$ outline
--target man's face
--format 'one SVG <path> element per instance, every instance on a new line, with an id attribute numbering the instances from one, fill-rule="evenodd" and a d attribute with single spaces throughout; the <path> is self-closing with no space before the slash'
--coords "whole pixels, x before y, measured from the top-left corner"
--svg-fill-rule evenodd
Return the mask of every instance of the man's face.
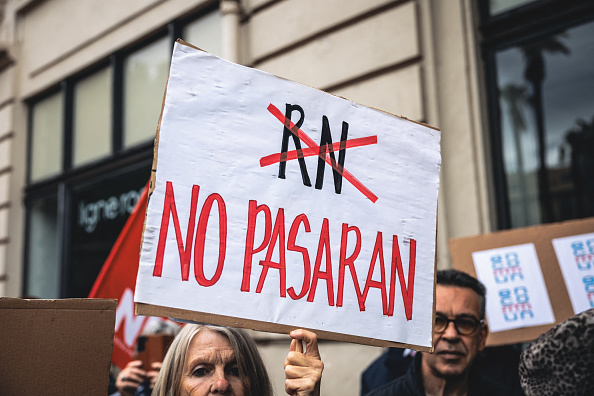
<path id="1" fill-rule="evenodd" d="M 433 354 L 423 353 L 422 360 L 423 376 L 430 375 L 441 378 L 456 377 L 464 374 L 476 356 L 484 347 L 488 331 L 485 325 L 480 326 L 475 332 L 469 335 L 460 335 L 456 329 L 453 322 L 449 322 L 445 330 L 441 333 L 435 332 L 433 341 L 435 350 Z M 480 316 L 480 307 L 479 296 L 471 289 L 452 286 L 436 285 L 436 314 L 451 319 L 459 317 L 472 317 L 478 320 Z"/>

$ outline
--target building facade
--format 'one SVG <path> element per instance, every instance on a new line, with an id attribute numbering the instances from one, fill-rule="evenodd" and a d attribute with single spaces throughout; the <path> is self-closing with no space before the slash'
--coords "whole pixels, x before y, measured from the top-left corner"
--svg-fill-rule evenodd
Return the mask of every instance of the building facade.
<path id="1" fill-rule="evenodd" d="M 442 132 L 442 169 L 438 210 L 437 267 L 449 268 L 448 239 L 493 231 L 594 215 L 594 54 L 594 3 L 575 0 L 93 0 L 1 0 L 0 13 L 0 296 L 31 295 L 46 298 L 85 297 L 149 176 L 153 153 L 153 144 L 173 42 L 177 37 L 226 59 L 284 77 L 381 110 L 439 127 Z M 329 393 L 358 394 L 358 373 L 381 351 L 371 348 L 328 343 L 325 387 Z M 270 360 L 282 364 L 286 339 L 260 335 Z M 282 372 L 274 368 L 274 378 L 282 378 Z M 344 354 L 359 357 L 345 361 Z"/>

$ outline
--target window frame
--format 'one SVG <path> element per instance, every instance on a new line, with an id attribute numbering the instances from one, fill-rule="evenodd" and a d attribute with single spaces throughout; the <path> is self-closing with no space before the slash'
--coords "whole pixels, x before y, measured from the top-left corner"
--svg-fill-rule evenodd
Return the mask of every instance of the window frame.
<path id="1" fill-rule="evenodd" d="M 585 2 L 578 0 L 540 0 L 520 6 L 490 17 L 488 0 L 477 0 L 477 8 L 479 16 L 480 50 L 484 68 L 484 84 L 486 92 L 486 112 L 488 117 L 489 135 L 491 150 L 491 160 L 495 202 L 494 206 L 496 213 L 496 227 L 500 230 L 512 228 L 510 203 L 508 197 L 508 188 L 503 155 L 503 146 L 501 118 L 495 61 L 495 57 L 498 51 L 525 43 L 543 36 L 547 36 L 590 21 L 594 21 L 594 2 Z"/>

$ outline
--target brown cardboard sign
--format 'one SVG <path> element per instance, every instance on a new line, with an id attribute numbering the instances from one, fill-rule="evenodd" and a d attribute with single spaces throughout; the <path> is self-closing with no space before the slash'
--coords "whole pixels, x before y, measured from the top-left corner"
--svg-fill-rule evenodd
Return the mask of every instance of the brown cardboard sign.
<path id="1" fill-rule="evenodd" d="M 477 236 L 453 239 L 449 241 L 452 262 L 454 267 L 477 277 L 477 262 L 481 271 L 489 271 L 497 275 L 500 289 L 495 297 L 509 319 L 515 318 L 525 314 L 533 315 L 531 303 L 537 304 L 543 301 L 529 300 L 527 295 L 520 295 L 519 301 L 513 299 L 519 296 L 513 292 L 524 293 L 525 287 L 514 287 L 515 279 L 540 276 L 544 285 L 545 299 L 550 300 L 551 320 L 547 323 L 498 331 L 491 330 L 487 341 L 487 345 L 499 345 L 530 341 L 536 338 L 554 325 L 567 319 L 575 314 L 562 269 L 553 242 L 576 236 L 577 240 L 582 236 L 594 232 L 594 218 L 585 219 L 497 232 Z M 508 248 L 527 248 L 534 251 L 536 267 L 534 271 L 518 266 L 518 256 L 512 252 L 501 261 L 500 255 L 494 254 L 488 266 L 478 260 L 481 254 L 498 251 L 504 252 Z M 493 295 L 488 292 L 487 320 L 490 315 L 489 300 L 493 301 Z M 508 305 L 505 301 L 514 302 Z"/>
<path id="2" fill-rule="evenodd" d="M 106 395 L 109 381 L 109 374 L 115 319 L 116 300 L 89 299 L 41 300 L 27 300 L 12 298 L 0 298 L 0 393 L 7 396 L 48 395 Z"/>

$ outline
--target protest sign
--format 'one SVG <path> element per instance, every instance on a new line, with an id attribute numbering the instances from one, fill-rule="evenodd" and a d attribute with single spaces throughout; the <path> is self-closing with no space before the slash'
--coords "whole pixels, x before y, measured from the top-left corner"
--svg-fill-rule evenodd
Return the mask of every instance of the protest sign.
<path id="1" fill-rule="evenodd" d="M 562 271 L 572 305 L 575 313 L 579 313 L 589 309 L 594 308 L 594 233 L 579 235 L 573 235 L 568 237 L 552 239 L 556 255 Z"/>
<path id="2" fill-rule="evenodd" d="M 491 331 L 486 344 L 495 345 L 531 341 L 558 323 L 590 307 L 589 292 L 593 290 L 589 283 L 594 255 L 589 252 L 590 244 L 594 254 L 594 234 L 594 218 L 530 227 L 450 240 L 450 251 L 454 267 L 475 276 L 484 283 L 487 289 L 487 320 Z"/>
<path id="3" fill-rule="evenodd" d="M 485 286 L 487 290 L 487 307 L 486 312 L 490 331 L 496 332 L 531 326 L 554 323 L 554 317 L 534 245 L 530 243 L 477 252 L 472 254 L 477 277 Z"/>
<path id="4" fill-rule="evenodd" d="M 135 298 L 137 313 L 168 316 L 271 331 L 301 327 L 315 330 L 321 337 L 379 345 L 406 344 L 425 351 L 432 348 L 436 220 L 440 162 L 440 133 L 436 129 L 378 111 L 294 82 L 223 60 L 178 41 L 175 46 L 155 149 L 153 189 L 149 200 Z"/>

